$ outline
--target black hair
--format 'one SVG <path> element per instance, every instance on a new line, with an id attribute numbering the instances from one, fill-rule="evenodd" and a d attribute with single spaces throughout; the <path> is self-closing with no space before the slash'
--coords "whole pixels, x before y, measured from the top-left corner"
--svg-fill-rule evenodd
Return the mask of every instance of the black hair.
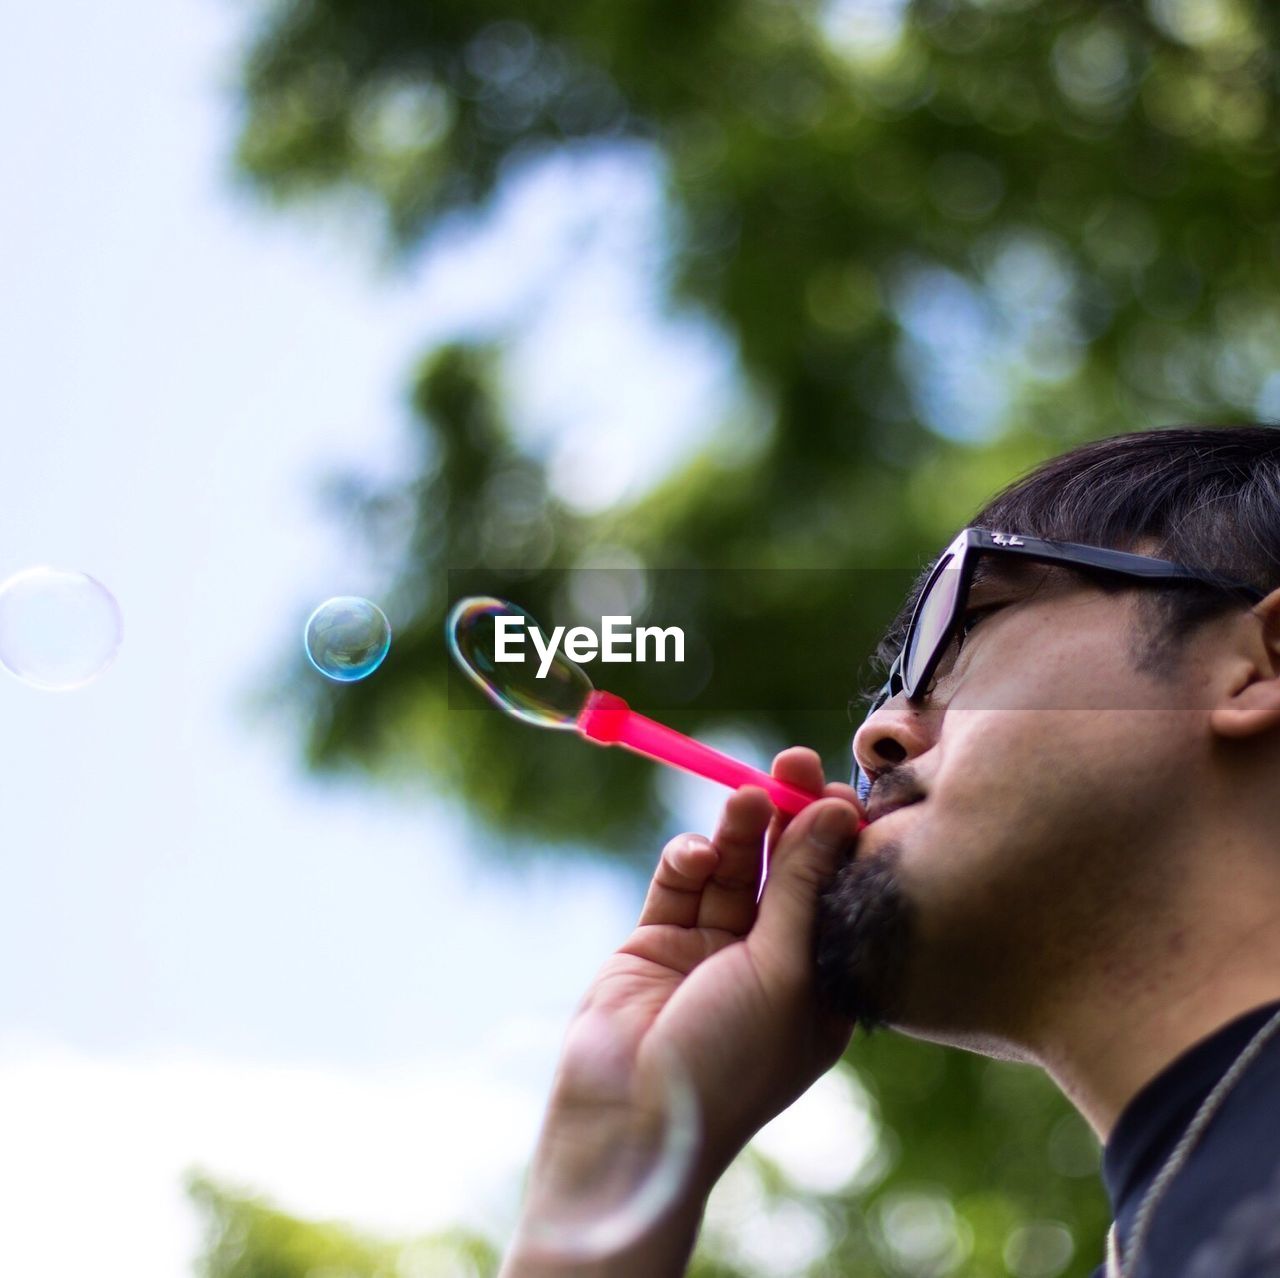
<path id="1" fill-rule="evenodd" d="M 970 521 L 970 526 L 1148 554 L 1252 585 L 1267 594 L 1280 584 L 1280 427 L 1254 426 L 1164 428 L 1123 434 L 1092 442 L 1045 462 L 997 493 Z M 1170 674 L 1188 638 L 1203 624 L 1241 605 L 1240 595 L 1195 582 L 1141 586 L 1146 625 L 1133 654 L 1139 668 L 1157 676 Z M 876 653 L 882 664 L 896 653 L 929 570 L 925 570 Z M 1090 578 L 1104 589 L 1116 591 L 1135 587 L 1098 574 Z"/>

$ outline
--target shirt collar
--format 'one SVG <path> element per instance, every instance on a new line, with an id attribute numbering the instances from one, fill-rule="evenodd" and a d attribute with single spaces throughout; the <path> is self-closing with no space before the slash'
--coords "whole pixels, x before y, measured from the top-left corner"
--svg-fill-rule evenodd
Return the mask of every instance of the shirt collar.
<path id="1" fill-rule="evenodd" d="M 1237 1017 L 1187 1049 L 1144 1085 L 1124 1107 L 1103 1150 L 1103 1176 L 1115 1215 L 1119 1215 L 1122 1204 L 1156 1174 L 1195 1115 L 1197 1109 L 1251 1039 L 1280 1007 L 1280 999 Z"/>

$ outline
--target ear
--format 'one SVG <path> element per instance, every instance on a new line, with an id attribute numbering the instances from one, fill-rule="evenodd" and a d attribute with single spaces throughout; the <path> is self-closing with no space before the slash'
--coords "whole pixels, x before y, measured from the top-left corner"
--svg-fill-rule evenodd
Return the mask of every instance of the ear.
<path id="1" fill-rule="evenodd" d="M 1210 723 L 1215 732 L 1224 737 L 1243 738 L 1280 728 L 1280 588 L 1257 604 L 1241 622 L 1238 631 L 1240 647 L 1233 655 L 1239 670 L 1225 694 L 1211 712 Z"/>

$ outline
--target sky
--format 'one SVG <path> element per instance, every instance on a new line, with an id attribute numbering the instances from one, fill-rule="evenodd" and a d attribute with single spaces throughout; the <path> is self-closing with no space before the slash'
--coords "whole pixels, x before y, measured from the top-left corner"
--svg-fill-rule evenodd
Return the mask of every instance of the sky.
<path id="1" fill-rule="evenodd" d="M 298 1212 L 406 1235 L 463 1219 L 503 1236 L 562 1026 L 596 967 L 627 932 L 639 906 L 637 886 L 599 865 L 492 867 L 468 856 L 464 812 L 304 775 L 288 725 L 251 716 L 245 704 L 300 640 L 302 621 L 325 597 L 384 589 L 384 568 L 363 557 L 317 499 L 326 478 L 346 472 L 391 479 L 411 454 L 402 392 L 424 345 L 449 334 L 518 329 L 510 371 L 524 437 L 548 459 L 559 494 L 584 507 L 633 494 L 698 443 L 734 396 L 732 360 L 720 335 L 696 318 L 662 319 L 643 266 L 652 261 L 660 174 L 644 153 L 588 156 L 515 182 L 490 223 L 445 233 L 434 251 L 398 275 L 384 270 L 368 224 L 321 213 L 272 213 L 231 180 L 235 56 L 254 9 L 206 0 L 142 0 L 122 8 L 59 0 L 12 16 L 0 54 L 0 150 L 6 158 L 6 197 L 0 207 L 0 367 L 3 371 L 0 578 L 41 563 L 91 573 L 113 590 L 124 616 L 125 638 L 116 664 L 86 689 L 50 694 L 0 674 L 0 1272 L 78 1274 L 162 1278 L 191 1273 L 200 1223 L 181 1191 L 183 1171 L 197 1166 Z M 870 1148 L 865 1099 L 840 1080 L 828 1082 L 761 1139 L 798 1177 L 848 1179 Z M 784 1273 L 823 1244 L 814 1220 L 778 1223 L 742 1178 L 721 1213 L 761 1271 Z M 704 829 L 719 795 L 683 788 L 693 826 Z"/>

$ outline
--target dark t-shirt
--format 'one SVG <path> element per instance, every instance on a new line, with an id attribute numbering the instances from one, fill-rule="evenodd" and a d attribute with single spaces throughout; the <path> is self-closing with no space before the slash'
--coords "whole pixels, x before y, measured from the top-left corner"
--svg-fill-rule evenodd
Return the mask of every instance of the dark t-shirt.
<path id="1" fill-rule="evenodd" d="M 1278 1031 L 1243 1073 L 1197 1142 L 1187 1162 L 1166 1188 L 1148 1228 L 1137 1274 L 1126 1271 L 1125 1278 L 1280 1278 L 1280 1035 Z M 1104 1150 L 1103 1172 L 1124 1250 L 1142 1199 L 1207 1095 L 1255 1034 L 1280 1008 L 1276 1001 L 1237 1018 L 1181 1054 L 1134 1096 L 1120 1115 Z M 1105 1278 L 1105 1264 L 1097 1269 L 1093 1278 Z"/>

